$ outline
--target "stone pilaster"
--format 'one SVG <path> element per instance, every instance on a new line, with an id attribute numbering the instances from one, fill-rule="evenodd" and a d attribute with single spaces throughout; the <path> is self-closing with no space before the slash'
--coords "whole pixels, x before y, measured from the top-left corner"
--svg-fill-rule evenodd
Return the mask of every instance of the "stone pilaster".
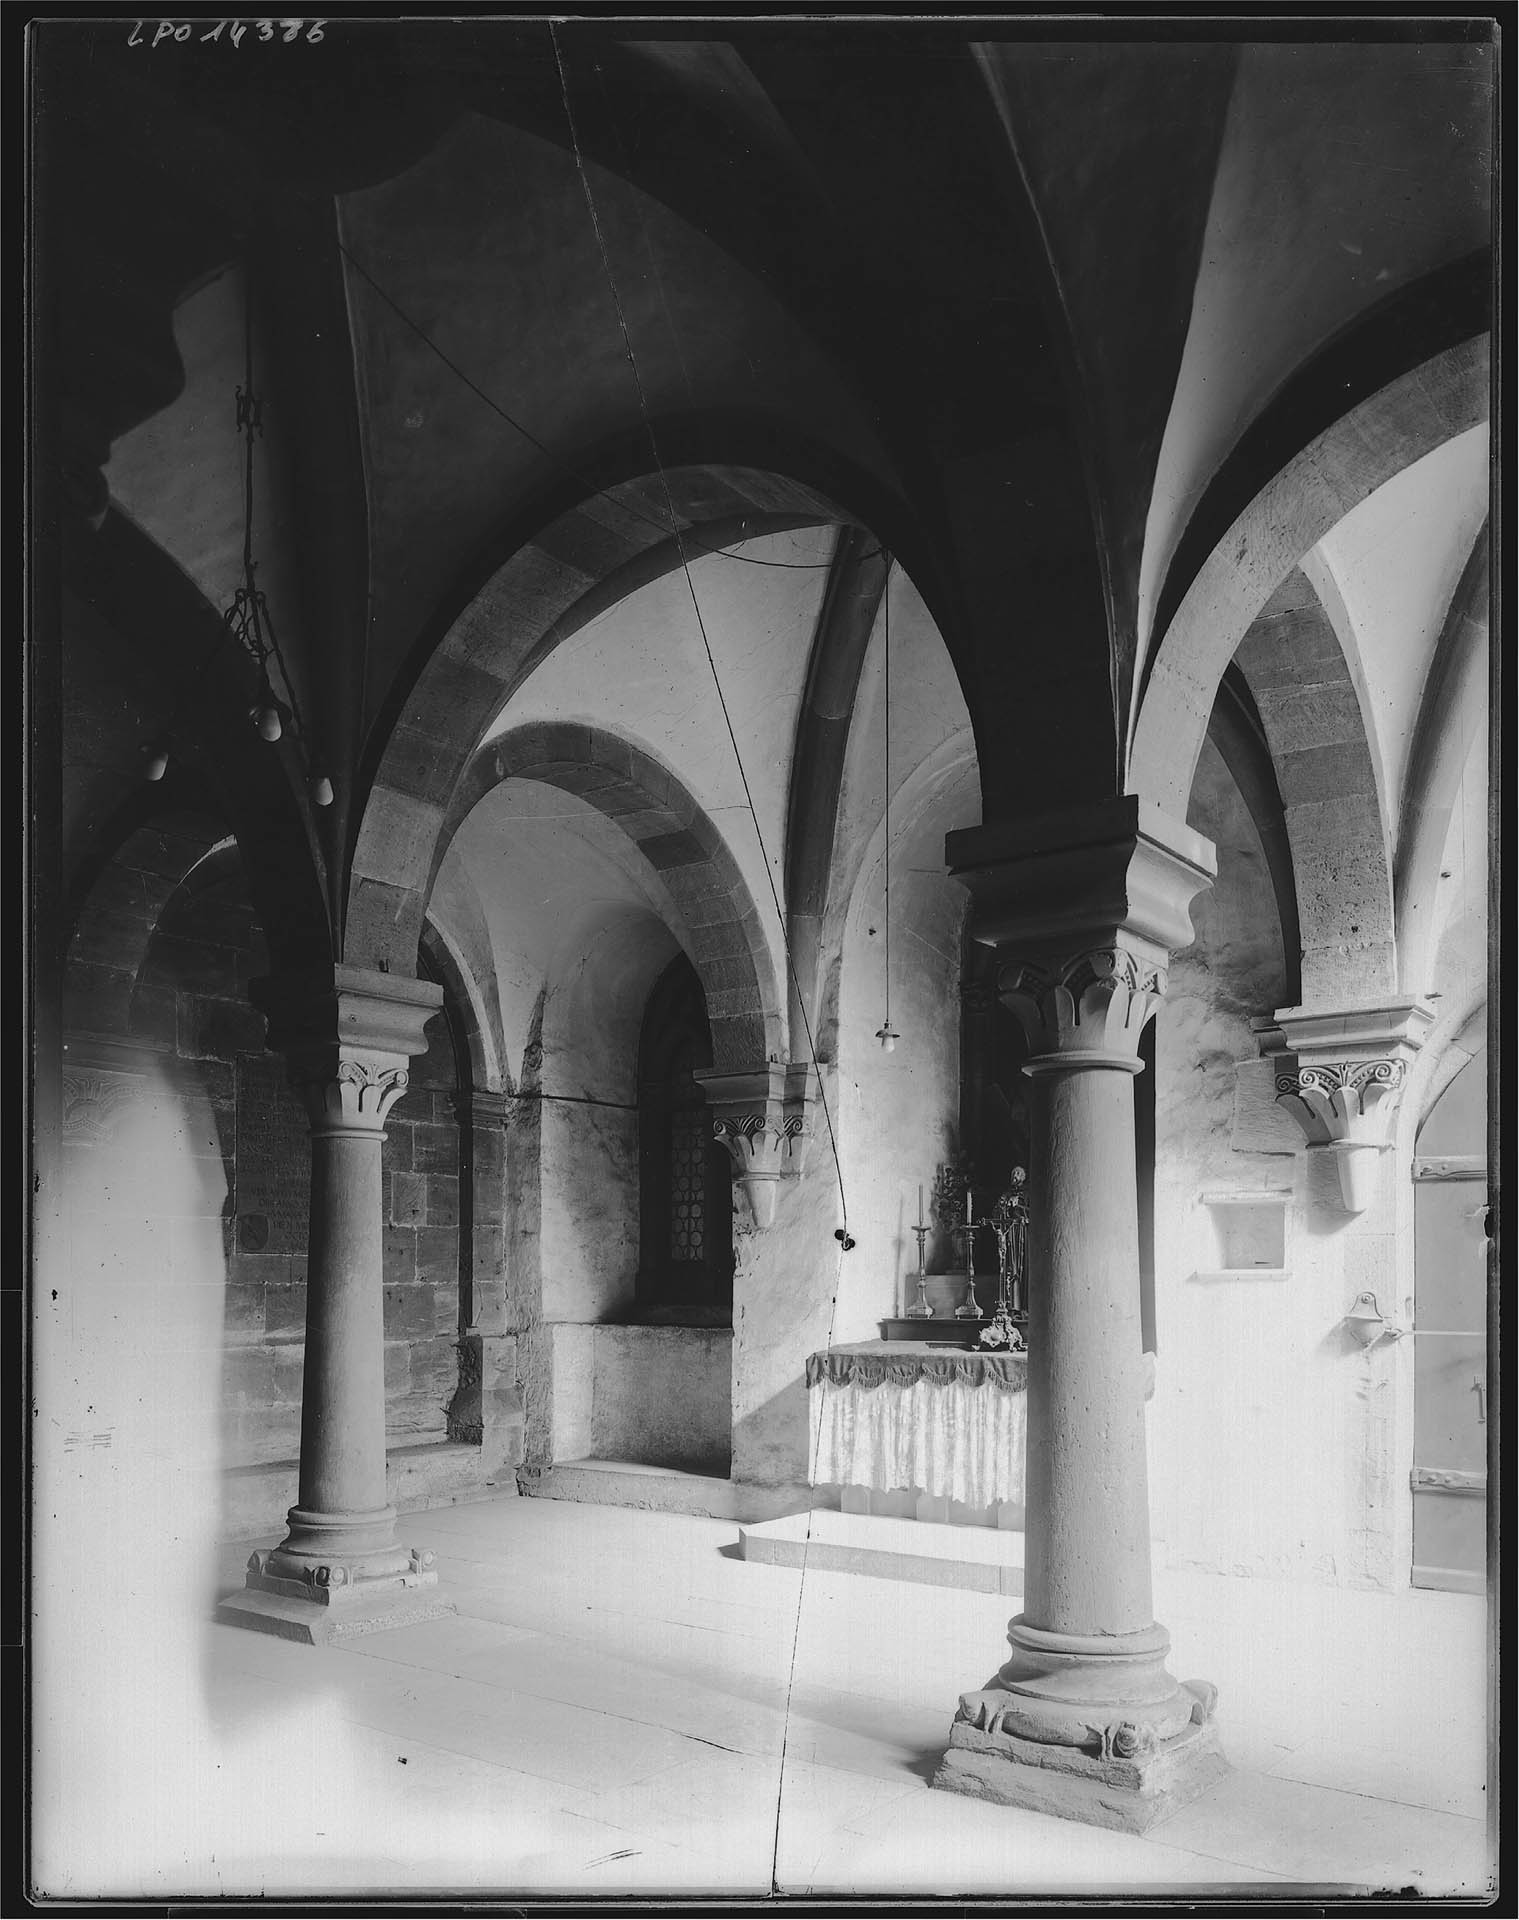
<path id="1" fill-rule="evenodd" d="M 1366 1211 L 1375 1201 L 1381 1160 L 1393 1145 L 1393 1121 L 1410 1066 L 1435 1015 L 1423 1000 L 1402 999 L 1337 1009 L 1282 1008 L 1260 1036 L 1261 1049 L 1273 1065 L 1277 1101 L 1301 1127 L 1309 1152 L 1334 1156 L 1343 1208 L 1354 1215 Z"/>
<path id="2" fill-rule="evenodd" d="M 712 1114 L 714 1137 L 727 1149 L 756 1225 L 763 1229 L 773 1223 L 780 1181 L 800 1176 L 811 1136 L 812 1069 L 805 1064 L 769 1063 L 753 1071 L 733 1073 L 699 1069 L 695 1075 Z"/>
<path id="3" fill-rule="evenodd" d="M 218 1618 L 314 1644 L 453 1611 L 439 1591 L 431 1554 L 401 1544 L 386 1493 L 383 1298 L 383 1195 L 381 1155 L 386 1117 L 407 1088 L 409 1058 L 425 1050 L 424 1025 L 441 1003 L 441 989 L 429 984 L 336 965 L 321 972 L 254 983 L 253 998 L 269 1018 L 269 1046 L 286 1054 L 291 1081 L 303 1093 L 309 1114 L 312 1166 L 299 1499 L 288 1515 L 288 1534 L 277 1548 L 250 1557 L 245 1590 L 222 1603 Z"/>
<path id="4" fill-rule="evenodd" d="M 517 1376 L 517 1335 L 506 1330 L 505 1215 L 505 1174 L 507 1135 L 514 1104 L 509 1094 L 478 1090 L 458 1100 L 462 1133 L 467 1122 L 470 1147 L 471 1283 L 468 1318 L 459 1340 L 460 1366 L 459 1387 L 448 1412 L 449 1437 L 481 1447 L 483 1466 L 490 1471 L 513 1468 L 522 1461 L 524 1412 Z"/>
<path id="5" fill-rule="evenodd" d="M 1132 797 L 1019 825 L 950 835 L 948 862 L 972 893 L 972 937 L 997 949 L 999 992 L 1028 1035 L 1031 1102 L 1028 1467 L 1024 1610 L 1009 1623 L 1010 1657 L 987 1685 L 962 1696 L 935 1786 L 1139 1832 L 1201 1790 L 1226 1768 L 1210 1719 L 1214 1690 L 1205 1682 L 1178 1683 L 1168 1669 L 1169 1634 L 1153 1619 L 1144 1418 L 1148 1381 L 1141 1336 L 1133 1087 L 1141 1032 L 1163 996 L 1169 952 L 1191 943 L 1190 903 L 1215 871 L 1211 845 Z"/>

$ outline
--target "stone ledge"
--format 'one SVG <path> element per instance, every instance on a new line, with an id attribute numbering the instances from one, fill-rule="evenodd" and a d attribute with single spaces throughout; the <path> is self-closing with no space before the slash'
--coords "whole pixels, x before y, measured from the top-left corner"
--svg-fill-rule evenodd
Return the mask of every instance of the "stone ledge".
<path id="1" fill-rule="evenodd" d="M 487 1474 L 481 1447 L 466 1443 L 439 1441 L 392 1447 L 387 1452 L 387 1500 L 396 1507 L 411 1508 L 456 1504 L 462 1499 L 516 1496 L 517 1485 L 513 1463 Z M 289 1459 L 226 1469 L 220 1473 L 220 1538 L 227 1542 L 256 1539 L 284 1529 L 286 1512 L 298 1499 L 299 1461 Z"/>
<path id="2" fill-rule="evenodd" d="M 545 1468 L 525 1469 L 518 1475 L 522 1493 L 534 1497 L 746 1521 L 766 1520 L 807 1508 L 818 1496 L 807 1486 L 765 1486 L 634 1463 L 585 1458 Z"/>

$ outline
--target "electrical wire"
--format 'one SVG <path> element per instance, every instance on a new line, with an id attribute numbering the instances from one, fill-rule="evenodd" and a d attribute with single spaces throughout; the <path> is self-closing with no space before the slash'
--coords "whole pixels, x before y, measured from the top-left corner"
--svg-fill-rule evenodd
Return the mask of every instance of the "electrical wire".
<path id="1" fill-rule="evenodd" d="M 653 459 L 666 499 L 671 531 L 681 558 L 682 569 L 749 812 L 758 839 L 768 886 L 781 935 L 781 944 L 805 1032 L 811 1065 L 817 1075 L 820 1106 L 824 1116 L 840 1197 L 843 1232 L 848 1233 L 847 1199 L 832 1119 L 818 1063 L 813 1034 L 785 932 L 785 918 L 751 788 L 691 572 L 683 528 L 679 522 L 615 278 L 583 160 L 555 25 L 549 22 L 576 165 L 608 285 Z"/>
<path id="2" fill-rule="evenodd" d="M 882 1037 L 889 1045 L 891 1035 L 890 1006 L 891 868 L 891 765 L 890 586 L 889 573 L 882 597 L 883 627 L 883 661 L 884 721 L 883 734 L 884 832 L 885 837 L 883 934 L 884 938 L 884 1017 Z"/>
<path id="3" fill-rule="evenodd" d="M 267 683 L 269 659 L 277 665 L 285 690 L 302 760 L 311 772 L 309 741 L 294 682 L 283 654 L 267 599 L 255 583 L 257 564 L 252 554 L 255 498 L 254 436 L 262 434 L 261 405 L 254 389 L 253 326 L 251 288 L 244 282 L 245 386 L 238 396 L 238 428 L 245 435 L 244 498 L 243 587 L 223 616 L 225 624 L 254 659 Z"/>
<path id="4" fill-rule="evenodd" d="M 574 158 L 638 398 L 640 412 L 662 486 L 691 601 L 761 853 L 781 935 L 782 950 L 805 1033 L 811 1066 L 817 1077 L 819 1101 L 825 1120 L 839 1193 L 843 1224 L 834 1237 L 839 1241 L 829 1308 L 828 1345 L 832 1343 L 844 1254 L 854 1243 L 848 1234 L 847 1202 L 838 1147 L 805 1003 L 796 972 L 771 864 L 695 586 L 617 285 L 581 151 L 564 61 L 554 21 L 549 24 Z M 779 1893 L 778 1868 L 782 1791 L 802 1613 L 800 1591 L 788 1674 L 772 1853 L 772 1892 Z M 802 1584 L 806 1578 L 813 1521 L 809 1508 L 803 1545 Z M 814 1459 L 820 1437 L 822 1406 L 811 1439 Z M 659 270 L 650 250 L 655 276 Z"/>

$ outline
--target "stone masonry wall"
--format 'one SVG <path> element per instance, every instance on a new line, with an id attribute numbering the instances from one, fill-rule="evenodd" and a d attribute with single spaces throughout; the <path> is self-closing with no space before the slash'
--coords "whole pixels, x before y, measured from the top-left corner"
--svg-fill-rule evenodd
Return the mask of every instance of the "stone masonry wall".
<path id="1" fill-rule="evenodd" d="M 1360 1217 L 1343 1211 L 1334 1169 L 1304 1152 L 1301 1133 L 1274 1100 L 1273 1065 L 1261 1058 L 1250 1018 L 1274 1012 L 1284 988 L 1280 934 L 1259 839 L 1224 763 L 1209 744 L 1199 761 L 1189 819 L 1218 846 L 1218 881 L 1194 906 L 1195 944 L 1174 958 L 1157 1032 L 1156 1282 L 1159 1358 L 1150 1425 L 1153 1534 L 1160 1564 L 1216 1572 L 1362 1586 L 1395 1584 L 1395 1537 L 1406 1498 L 1394 1473 L 1399 1391 L 1396 1353 L 1362 1350 L 1344 1328 L 1343 1316 L 1361 1286 L 1389 1297 L 1395 1272 L 1394 1173 L 1384 1165 L 1377 1201 Z M 1230 1247 L 1220 1223 L 1244 1195 L 1264 1237 Z"/>
<path id="2" fill-rule="evenodd" d="M 264 1024 L 247 999 L 249 981 L 268 971 L 267 951 L 235 854 L 210 822 L 181 817 L 134 834 L 93 885 L 68 953 L 64 1013 L 68 1058 L 124 1101 L 139 1084 L 181 1111 L 170 1160 L 137 1177 L 106 1180 L 91 1203 L 92 1229 L 123 1282 L 181 1289 L 185 1336 L 221 1349 L 212 1432 L 224 1467 L 292 1459 L 299 1453 L 309 1195 L 309 1147 L 305 1106 L 286 1081 L 284 1062 L 263 1049 Z M 384 1153 L 387 1218 L 384 1274 L 388 1432 L 402 1441 L 442 1438 L 456 1379 L 459 1287 L 459 1125 L 454 1109 L 455 1063 L 445 1023 L 434 1021 L 429 1054 L 413 1063 L 411 1087 L 391 1118 Z M 85 1127 L 75 1150 L 99 1155 Z M 196 1196 L 188 1213 L 178 1195 Z"/>
<path id="3" fill-rule="evenodd" d="M 443 1436 L 458 1377 L 459 1293 L 461 1221 L 460 1139 L 457 1070 L 446 1023 L 441 1013 L 428 1024 L 429 1051 L 411 1062 L 409 1088 L 388 1119 L 383 1161 L 387 1214 L 384 1244 L 384 1300 L 387 1431 L 416 1440 Z"/>

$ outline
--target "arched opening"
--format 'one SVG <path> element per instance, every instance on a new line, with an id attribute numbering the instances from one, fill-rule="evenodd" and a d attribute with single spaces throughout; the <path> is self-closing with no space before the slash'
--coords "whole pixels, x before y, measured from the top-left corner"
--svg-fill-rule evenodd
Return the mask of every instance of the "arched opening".
<path id="1" fill-rule="evenodd" d="M 211 1567 L 189 1562 L 207 1554 L 225 1518 L 217 1473 L 242 1444 L 247 1352 L 264 1341 L 266 1300 L 239 1277 L 235 1235 L 239 1057 L 262 1046 L 262 1023 L 239 990 L 238 978 L 265 964 L 264 938 L 249 901 L 236 844 L 220 819 L 201 813 L 164 812 L 126 835 L 88 880 L 67 947 L 63 988 L 62 1179 L 69 1258 L 48 1302 L 70 1358 L 48 1377 L 60 1428 L 102 1436 L 68 1476 L 72 1491 L 90 1503 L 90 1551 L 122 1529 L 122 1552 L 153 1529 L 158 1511 L 177 1514 L 178 1577 L 208 1588 Z M 113 1485 L 109 1449 L 123 1447 L 153 1467 Z M 277 1392 L 266 1354 L 261 1398 L 272 1407 Z"/>
<path id="2" fill-rule="evenodd" d="M 883 1320 L 901 1318 L 917 1296 L 919 1202 L 932 1229 L 923 1246 L 929 1303 L 953 1333 L 965 1290 L 963 1247 L 932 1214 L 933 1187 L 940 1167 L 976 1160 L 980 1179 L 989 1180 L 1007 1142 L 1006 1113 L 1020 1098 L 1016 1075 L 987 1054 L 974 992 L 966 994 L 968 894 L 945 869 L 945 835 L 982 819 L 981 772 L 964 694 L 936 623 L 907 574 L 894 568 L 866 648 L 848 728 L 821 943 L 838 956 L 817 1034 L 820 1056 L 837 1061 L 840 1171 L 857 1248 L 840 1272 L 831 1343 L 879 1338 Z M 888 1006 L 898 1036 L 888 1052 L 877 1038 Z M 984 1276 L 995 1269 L 987 1235 L 977 1266 Z M 1007 1089 L 996 1117 L 988 1073 Z M 995 1286 L 983 1279 L 979 1304 L 989 1314 Z M 889 680 L 885 625 L 890 614 Z"/>
<path id="3" fill-rule="evenodd" d="M 828 565 L 820 546 L 848 516 L 797 482 L 743 468 L 690 466 L 612 486 L 533 533 L 484 579 L 433 644 L 379 742 L 378 759 L 356 840 L 345 925 L 348 958 L 358 964 L 405 964 L 458 812 L 452 804 L 465 787 L 472 758 L 483 741 L 543 714 L 604 713 L 606 683 L 589 698 L 564 659 L 594 647 L 608 621 L 625 624 L 630 608 L 681 613 L 664 630 L 673 644 L 691 627 L 692 593 L 704 594 L 717 647 L 747 639 L 748 622 L 729 617 L 732 580 L 755 572 L 752 562 L 712 551 L 706 532 L 725 543 L 747 542 L 762 559 L 773 549 L 800 582 L 820 593 Z M 672 649 L 651 656 L 655 667 L 673 665 Z M 626 688 L 618 706 L 630 711 L 639 704 Z M 589 642 L 569 650 L 564 643 L 583 632 Z M 785 549 L 793 535 L 803 548 L 791 557 Z M 779 531 L 755 539 L 756 524 Z"/>
<path id="4" fill-rule="evenodd" d="M 1299 1525 L 1284 1489 L 1323 1466 L 1315 1451 L 1332 1383 L 1305 1367 L 1289 1377 L 1292 1390 L 1268 1391 L 1262 1355 L 1310 1349 L 1319 1321 L 1303 1290 L 1288 1292 L 1286 1259 L 1271 1241 L 1288 1220 L 1301 1153 L 1299 1135 L 1275 1104 L 1271 1062 L 1261 1059 L 1254 1021 L 1285 1004 L 1289 969 L 1261 802 L 1228 730 L 1209 730 L 1198 759 L 1185 818 L 1216 847 L 1217 878 L 1192 904 L 1193 945 L 1171 957 L 1164 1004 L 1143 1035 L 1134 1104 L 1143 1345 L 1159 1357 L 1149 1418 L 1156 1537 L 1175 1564 L 1284 1570 L 1296 1553 L 1324 1552 L 1324 1538 Z M 1190 1493 L 1185 1462 L 1207 1457 L 1219 1483 L 1258 1487 L 1259 1498 L 1227 1505 Z"/>
<path id="5" fill-rule="evenodd" d="M 1128 785 L 1176 816 L 1183 813 L 1220 678 L 1254 621 L 1295 567 L 1360 504 L 1421 458 L 1485 421 L 1489 406 L 1489 343 L 1485 336 L 1449 349 L 1380 390 L 1330 428 L 1279 471 L 1240 514 L 1197 571 L 1151 657 L 1152 664 L 1136 700 L 1128 764 Z"/>
<path id="6" fill-rule="evenodd" d="M 673 960 L 654 986 L 645 1009 L 639 1039 L 638 1096 L 640 1185 L 639 1190 L 639 1262 L 635 1300 L 636 1319 L 648 1325 L 731 1326 L 734 1259 L 731 1161 L 715 1141 L 708 1108 L 695 1071 L 712 1066 L 711 1033 L 700 981 L 683 953 Z"/>
<path id="7" fill-rule="evenodd" d="M 74 1135 L 87 1159 L 74 1185 L 76 1205 L 99 1218 L 97 1237 L 136 1247 L 146 1234 L 155 1244 L 155 1304 L 181 1314 L 185 1394 L 164 1403 L 205 1427 L 186 1452 L 222 1476 L 215 1532 L 233 1538 L 275 1523 L 293 1499 L 302 1427 L 310 1192 L 309 1116 L 282 1057 L 265 1049 L 265 1021 L 249 1001 L 249 982 L 269 975 L 272 956 L 239 844 L 214 817 L 182 812 L 163 816 L 129 835 L 96 874 L 81 905 L 65 971 L 65 1060 L 76 1091 Z M 386 1426 L 399 1474 L 448 1436 L 448 1408 L 457 1391 L 462 1272 L 471 1258 L 460 1113 L 461 1090 L 468 1125 L 468 1063 L 457 1046 L 458 1020 L 447 1002 L 424 1055 L 412 1063 L 408 1095 L 387 1128 L 383 1151 Z M 188 1383 L 211 1368 L 204 1392 Z"/>

